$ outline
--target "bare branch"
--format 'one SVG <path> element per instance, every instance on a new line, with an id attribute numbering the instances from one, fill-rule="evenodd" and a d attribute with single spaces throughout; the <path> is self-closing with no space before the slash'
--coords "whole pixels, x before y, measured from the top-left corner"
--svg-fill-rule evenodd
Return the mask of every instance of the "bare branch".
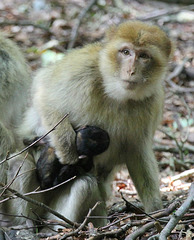
<path id="1" fill-rule="evenodd" d="M 179 149 L 178 148 L 164 145 L 154 145 L 153 149 L 154 151 L 163 152 L 179 153 Z M 187 151 L 191 153 L 194 153 L 194 147 L 192 145 L 186 144 L 182 147 L 182 151 Z"/>
<path id="2" fill-rule="evenodd" d="M 43 190 L 37 191 L 36 190 L 25 194 L 23 195 L 27 196 L 31 195 L 36 194 L 47 192 L 55 189 L 62 185 L 63 185 L 68 182 L 76 178 L 76 176 L 74 176 L 65 181 L 61 183 L 59 183 L 59 184 L 49 188 Z"/>
<path id="3" fill-rule="evenodd" d="M 15 154 L 10 157 L 8 157 L 1 161 L 0 164 L 4 163 L 4 162 L 13 158 L 20 155 L 24 152 L 28 150 L 29 148 L 33 146 L 44 138 L 53 131 L 54 131 L 56 127 L 60 124 L 61 124 L 61 122 L 67 118 L 68 114 L 66 114 L 53 128 L 44 135 L 25 148 L 16 154 Z"/>
<path id="4" fill-rule="evenodd" d="M 75 223 L 70 220 L 66 218 L 62 215 L 59 213 L 55 211 L 43 203 L 35 200 L 22 194 L 17 191 L 10 188 L 5 189 L 9 191 L 18 197 L 24 199 L 24 200 L 29 202 L 32 203 L 32 204 L 40 207 L 43 208 L 54 215 L 61 219 L 72 226 L 77 226 L 77 227 L 81 226 L 77 223 Z M 6 186 L 2 183 L 0 183 L 0 186 L 4 187 Z"/>
<path id="5" fill-rule="evenodd" d="M 170 73 L 166 80 L 166 82 L 170 85 L 172 89 L 170 89 L 174 92 L 181 92 L 179 93 L 186 92 L 194 92 L 194 88 L 192 88 L 182 87 L 173 82 L 172 79 L 176 77 L 183 71 L 185 63 L 188 61 L 188 58 L 185 58 L 182 62 L 181 64 L 177 65 L 172 73 Z"/>
<path id="6" fill-rule="evenodd" d="M 14 21 L 8 20 L 4 21 L 6 20 L 1 20 L 0 22 L 0 26 L 16 25 L 19 26 L 32 26 L 36 28 L 37 28 L 50 32 L 49 28 L 43 25 L 33 23 L 29 21 Z"/>
<path id="7" fill-rule="evenodd" d="M 174 181 L 184 178 L 191 176 L 193 176 L 194 174 L 194 169 L 189 169 L 191 170 L 187 170 L 181 173 L 171 177 L 171 180 Z"/>
<path id="8" fill-rule="evenodd" d="M 69 44 L 68 45 L 68 49 L 74 48 L 73 47 L 76 41 L 78 34 L 78 30 L 80 26 L 82 21 L 86 14 L 92 7 L 97 1 L 98 0 L 90 0 L 89 4 L 81 11 L 77 19 L 77 21 L 72 30 Z"/>
<path id="9" fill-rule="evenodd" d="M 23 166 L 24 162 L 27 157 L 28 153 L 27 153 L 24 158 L 17 170 L 15 175 L 10 182 L 10 183 L 7 184 L 4 188 L 0 195 L 1 198 L 2 196 L 6 190 L 6 189 L 10 187 L 17 177 L 20 171 L 22 166 Z"/>
<path id="10" fill-rule="evenodd" d="M 136 19 L 138 20 L 147 21 L 157 19 L 163 16 L 168 15 L 176 14 L 184 10 L 192 10 L 194 9 L 194 5 L 187 5 L 189 6 L 181 7 L 177 8 L 177 7 L 173 9 L 167 10 L 163 9 L 165 10 L 158 10 L 152 13 L 152 15 L 149 14 L 149 15 L 142 17 Z"/>
<path id="11" fill-rule="evenodd" d="M 61 238 L 60 239 L 62 240 L 67 238 L 71 236 L 75 236 L 79 231 L 83 229 L 86 224 L 87 221 L 92 212 L 93 210 L 94 212 L 94 210 L 100 203 L 101 202 L 97 202 L 93 207 L 92 209 L 89 209 L 89 211 L 86 217 L 81 225 L 74 231 L 66 234 Z"/>
<path id="12" fill-rule="evenodd" d="M 170 220 L 163 230 L 161 232 L 159 238 L 159 240 L 166 240 L 168 236 L 169 236 L 171 232 L 179 221 L 188 210 L 191 206 L 194 201 L 194 181 L 191 185 L 189 193 L 187 198 L 184 202 L 174 214 L 172 215 Z"/>
<path id="13" fill-rule="evenodd" d="M 158 220 L 156 220 L 156 221 L 148 223 L 143 226 L 126 237 L 125 240 L 133 240 L 138 239 L 136 238 L 142 235 L 148 230 L 156 225 Z M 176 209 L 179 204 L 179 202 L 175 201 L 175 202 L 171 204 L 168 208 L 161 212 L 157 213 L 153 215 L 151 216 L 156 219 L 156 218 L 160 218 L 166 216 L 167 216 Z"/>

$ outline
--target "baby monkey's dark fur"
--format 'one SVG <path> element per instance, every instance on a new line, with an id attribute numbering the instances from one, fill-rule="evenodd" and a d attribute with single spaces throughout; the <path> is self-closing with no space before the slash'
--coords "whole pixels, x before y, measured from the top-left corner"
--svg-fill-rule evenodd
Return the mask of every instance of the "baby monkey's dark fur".
<path id="1" fill-rule="evenodd" d="M 71 178 L 85 173 L 91 170 L 93 166 L 93 156 L 97 155 L 103 152 L 108 148 L 110 140 L 107 132 L 100 128 L 92 126 L 85 126 L 76 130 L 76 146 L 79 158 L 79 161 L 75 164 L 66 164 L 64 165 L 60 163 L 55 153 L 54 148 L 52 148 L 46 140 L 43 144 L 41 154 L 36 166 L 37 170 L 37 176 L 40 183 L 41 189 L 46 189 L 52 187 L 61 183 Z"/>

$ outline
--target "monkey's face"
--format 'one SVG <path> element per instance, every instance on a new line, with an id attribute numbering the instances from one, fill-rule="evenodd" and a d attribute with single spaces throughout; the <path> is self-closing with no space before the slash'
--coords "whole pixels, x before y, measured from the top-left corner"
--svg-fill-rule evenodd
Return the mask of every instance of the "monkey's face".
<path id="1" fill-rule="evenodd" d="M 141 100 L 152 95 L 163 79 L 167 68 L 170 51 L 170 42 L 166 35 L 158 28 L 151 26 L 145 26 L 140 23 L 134 23 L 137 25 L 133 27 L 133 23 L 122 24 L 120 28 L 113 30 L 114 36 L 105 44 L 105 48 L 100 52 L 100 69 L 102 73 L 105 92 L 109 96 L 120 101 L 123 101 L 131 99 L 136 100 Z"/>
<path id="2" fill-rule="evenodd" d="M 149 52 L 145 49 L 140 49 L 136 48 L 131 44 L 127 43 L 123 43 L 120 47 L 117 53 L 118 70 L 117 73 L 119 79 L 123 88 L 130 90 L 134 90 L 145 85 L 148 80 L 149 75 L 147 73 L 150 65 L 151 68 L 152 62 L 152 57 Z"/>
<path id="3" fill-rule="evenodd" d="M 103 58 L 102 62 L 104 62 L 103 71 L 104 76 L 103 80 L 105 91 L 109 96 L 120 101 L 125 101 L 130 99 L 137 100 L 141 100 L 152 95 L 154 93 L 155 89 L 161 82 L 163 80 L 167 65 L 167 59 L 153 46 L 149 46 L 149 48 L 142 46 L 135 46 L 134 44 L 127 42 L 118 42 L 113 46 L 108 46 L 106 52 L 105 49 L 102 53 Z"/>

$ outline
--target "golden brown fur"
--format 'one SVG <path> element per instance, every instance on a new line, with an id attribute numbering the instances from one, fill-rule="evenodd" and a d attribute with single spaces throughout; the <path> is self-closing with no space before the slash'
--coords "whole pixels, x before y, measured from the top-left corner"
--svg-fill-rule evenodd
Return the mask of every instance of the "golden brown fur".
<path id="1" fill-rule="evenodd" d="M 107 131 L 110 137 L 110 145 L 107 151 L 94 158 L 94 167 L 90 173 L 79 178 L 73 182 L 60 188 L 49 204 L 64 215 L 74 221 L 81 221 L 93 204 L 99 200 L 106 201 L 107 184 L 114 168 L 120 164 L 126 164 L 146 211 L 151 211 L 162 207 L 159 191 L 158 174 L 157 164 L 152 149 L 152 138 L 157 126 L 161 119 L 163 104 L 163 83 L 171 51 L 171 43 L 166 34 L 157 27 L 138 22 L 131 21 L 112 28 L 108 31 L 104 43 L 89 44 L 82 48 L 71 51 L 60 61 L 48 68 L 42 69 L 34 79 L 32 97 L 32 106 L 27 113 L 20 131 L 24 136 L 32 139 L 47 132 L 68 112 L 69 117 L 49 135 L 50 143 L 55 149 L 60 162 L 64 164 L 75 164 L 78 158 L 75 146 L 75 133 L 73 129 L 86 125 L 97 126 Z M 104 204 L 95 210 L 97 215 L 105 215 Z M 103 225 L 105 220 L 98 220 L 97 225 Z M 72 201 L 72 207 L 68 204 Z"/>

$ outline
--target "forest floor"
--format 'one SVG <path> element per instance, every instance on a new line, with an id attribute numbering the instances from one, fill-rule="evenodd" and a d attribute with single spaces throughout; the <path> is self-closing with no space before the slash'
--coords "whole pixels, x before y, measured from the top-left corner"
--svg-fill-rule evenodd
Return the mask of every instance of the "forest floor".
<path id="1" fill-rule="evenodd" d="M 70 229 L 64 229 L 59 233 L 37 233 L 31 239 L 64 239 L 72 235 L 74 239 L 142 239 L 157 239 L 152 236 L 167 228 L 167 222 L 172 221 L 174 226 L 168 238 L 173 240 L 182 239 L 190 240 L 194 238 L 194 192 L 193 188 L 194 176 L 194 61 L 194 5 L 184 5 L 172 4 L 156 1 L 131 0 L 121 1 L 101 0 L 97 1 L 71 0 L 47 0 L 0 0 L 0 21 L 1 31 L 16 42 L 23 49 L 26 58 L 33 72 L 43 66 L 50 64 L 63 56 L 68 49 L 97 41 L 102 39 L 107 28 L 112 24 L 117 24 L 126 20 L 136 19 L 157 24 L 167 32 L 175 44 L 175 53 L 171 63 L 165 84 L 166 95 L 165 100 L 163 120 L 154 137 L 154 149 L 159 165 L 161 181 L 160 186 L 165 207 L 162 212 L 151 215 L 147 215 L 138 208 L 138 198 L 133 184 L 124 167 L 116 174 L 112 187 L 113 195 L 109 203 L 110 211 L 110 224 L 100 229 L 95 229 L 91 224 L 84 226 L 82 230 Z M 172 220 L 181 214 L 177 209 L 181 206 L 185 209 L 177 222 Z M 135 202 L 136 206 L 130 205 Z M 189 188 L 191 194 L 188 196 Z M 16 239 L 27 239 L 22 237 Z M 159 239 L 168 239 L 161 237 Z"/>

